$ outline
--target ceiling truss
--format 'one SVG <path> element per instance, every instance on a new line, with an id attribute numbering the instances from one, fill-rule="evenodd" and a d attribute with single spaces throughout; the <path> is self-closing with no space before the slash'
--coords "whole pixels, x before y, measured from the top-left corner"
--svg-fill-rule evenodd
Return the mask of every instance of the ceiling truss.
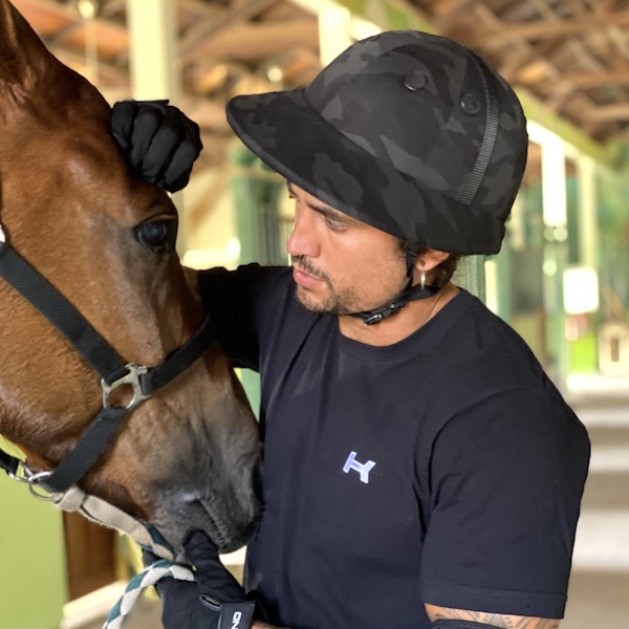
<path id="1" fill-rule="evenodd" d="M 629 0 L 395 0 L 396 4 L 422 18 L 436 31 L 469 46 L 496 67 L 514 87 L 530 93 L 547 108 L 601 145 L 629 139 Z M 204 136 L 206 165 L 219 164 L 224 158 L 224 146 L 231 136 L 224 114 L 225 103 L 233 94 L 302 86 L 310 81 L 320 69 L 318 24 L 317 17 L 289 0 L 176 0 L 178 50 L 177 65 L 181 79 L 181 106 L 200 123 Z M 87 75 L 111 101 L 130 97 L 129 48 L 125 0 L 91 0 L 97 11 L 92 19 L 84 19 L 79 10 L 80 0 L 12 0 L 41 36 L 49 48 L 64 62 Z"/>

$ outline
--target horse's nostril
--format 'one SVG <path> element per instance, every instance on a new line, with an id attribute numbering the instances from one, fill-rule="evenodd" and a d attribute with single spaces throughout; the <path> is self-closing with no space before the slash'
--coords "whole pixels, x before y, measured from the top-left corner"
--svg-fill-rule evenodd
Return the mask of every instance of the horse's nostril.
<path id="1" fill-rule="evenodd" d="M 198 491 L 183 491 L 180 495 L 180 501 L 187 505 L 202 502 L 202 497 Z"/>

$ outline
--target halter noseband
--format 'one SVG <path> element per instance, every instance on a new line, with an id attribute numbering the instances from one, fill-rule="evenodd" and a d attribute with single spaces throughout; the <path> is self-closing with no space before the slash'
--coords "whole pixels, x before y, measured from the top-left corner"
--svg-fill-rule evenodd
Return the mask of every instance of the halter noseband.
<path id="1" fill-rule="evenodd" d="M 125 416 L 156 391 L 171 382 L 203 355 L 215 339 L 215 333 L 207 316 L 194 335 L 158 366 L 148 367 L 125 362 L 110 345 L 77 310 L 73 305 L 6 241 L 4 231 L 0 224 L 0 275 L 48 319 L 67 339 L 100 376 L 103 395 L 103 408 L 93 420 L 73 448 L 53 471 L 33 473 L 20 460 L 0 450 L 0 466 L 11 476 L 18 478 L 18 469 L 22 464 L 26 473 L 18 479 L 27 482 L 36 495 L 35 487 L 40 487 L 47 492 L 60 493 L 77 483 L 91 468 L 113 438 Z M 132 397 L 123 407 L 112 404 L 112 393 L 122 386 L 131 388 Z"/>

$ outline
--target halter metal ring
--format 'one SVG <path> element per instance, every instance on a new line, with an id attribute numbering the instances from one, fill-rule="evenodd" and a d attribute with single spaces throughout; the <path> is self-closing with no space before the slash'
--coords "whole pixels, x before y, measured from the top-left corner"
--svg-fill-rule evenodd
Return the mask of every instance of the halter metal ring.
<path id="1" fill-rule="evenodd" d="M 49 471 L 34 472 L 22 461 L 19 466 L 22 473 L 9 474 L 10 477 L 19 482 L 26 483 L 28 486 L 30 493 L 39 500 L 48 501 L 48 502 L 52 500 L 50 493 L 40 486 L 41 481 L 48 477 L 53 473 Z"/>
<path id="2" fill-rule="evenodd" d="M 150 396 L 143 391 L 140 378 L 148 372 L 147 366 L 141 366 L 134 363 L 129 363 L 125 366 L 127 373 L 110 384 L 101 378 L 101 384 L 103 395 L 103 407 L 108 408 L 113 407 L 110 400 L 111 395 L 118 387 L 123 386 L 131 387 L 132 395 L 131 399 L 122 408 L 129 410 L 133 409 Z"/>
<path id="3" fill-rule="evenodd" d="M 0 244 L 1 244 L 5 243 L 6 239 L 4 230 L 2 226 L 2 224 L 0 224 Z"/>
<path id="4" fill-rule="evenodd" d="M 36 498 L 50 503 L 52 501 L 52 497 L 49 492 L 40 485 L 41 481 L 51 476 L 52 472 L 47 471 L 32 474 L 28 480 L 28 485 L 30 493 Z"/>

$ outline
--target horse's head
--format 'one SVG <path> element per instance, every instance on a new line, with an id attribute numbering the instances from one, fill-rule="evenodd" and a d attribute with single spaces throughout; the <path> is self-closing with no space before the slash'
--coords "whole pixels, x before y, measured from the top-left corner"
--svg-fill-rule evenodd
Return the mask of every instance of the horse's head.
<path id="1" fill-rule="evenodd" d="M 0 222 L 8 242 L 60 291 L 126 361 L 151 366 L 159 364 L 194 333 L 204 316 L 194 289 L 195 282 L 180 265 L 174 249 L 177 221 L 176 209 L 164 192 L 131 178 L 110 133 L 110 107 L 92 85 L 54 58 L 10 3 L 0 0 Z M 259 452 L 255 421 L 243 393 L 220 348 L 214 343 L 199 361 L 130 413 L 112 443 L 80 483 L 82 488 L 141 519 L 152 522 L 171 544 L 178 546 L 186 529 L 204 528 L 225 551 L 244 544 L 257 512 L 255 481 Z M 66 340 L 27 300 L 0 278 L 0 432 L 25 450 L 31 467 L 46 470 L 53 468 L 67 455 L 101 407 L 100 379 Z"/>

